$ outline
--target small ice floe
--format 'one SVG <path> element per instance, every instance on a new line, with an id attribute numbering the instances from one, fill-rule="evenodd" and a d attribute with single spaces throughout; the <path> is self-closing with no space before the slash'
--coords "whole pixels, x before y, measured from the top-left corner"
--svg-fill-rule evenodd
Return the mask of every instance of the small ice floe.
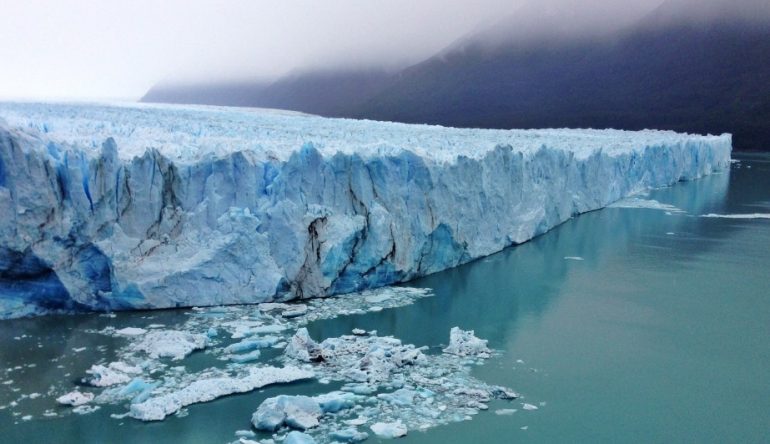
<path id="1" fill-rule="evenodd" d="M 565 256 L 564 259 L 567 260 L 580 261 L 584 261 L 584 258 L 579 256 Z"/>
<path id="2" fill-rule="evenodd" d="M 527 403 L 523 403 L 522 406 L 523 409 L 526 410 L 530 411 L 534 410 L 538 410 L 538 407 L 535 405 Z"/>
<path id="3" fill-rule="evenodd" d="M 622 199 L 607 206 L 609 208 L 641 209 L 658 210 L 665 211 L 671 214 L 678 214 L 685 213 L 685 211 L 675 206 L 669 204 L 665 204 L 652 199 L 643 199 L 636 197 L 629 197 L 631 198 Z"/>
<path id="4" fill-rule="evenodd" d="M 342 443 L 355 443 L 362 442 L 368 439 L 369 435 L 365 432 L 360 432 L 353 428 L 347 428 L 345 429 L 337 430 L 330 433 L 329 436 L 334 441 Z"/>
<path id="5" fill-rule="evenodd" d="M 251 422 L 257 430 L 268 431 L 275 431 L 284 425 L 293 429 L 304 430 L 319 426 L 319 419 L 323 412 L 320 405 L 313 398 L 306 396 L 294 396 L 280 395 L 280 396 L 269 398 L 262 402 L 257 410 L 252 416 Z"/>
<path id="6" fill-rule="evenodd" d="M 488 358 L 492 352 L 487 348 L 487 341 L 476 337 L 473 330 L 464 331 L 457 327 L 453 327 L 450 331 L 450 343 L 443 351 L 446 353 L 461 356 L 477 356 L 483 358 Z"/>
<path id="7" fill-rule="evenodd" d="M 86 347 L 82 347 L 78 348 L 72 348 L 72 349 L 75 353 L 79 353 L 86 350 L 88 348 Z"/>
<path id="8" fill-rule="evenodd" d="M 281 314 L 284 318 L 293 318 L 305 315 L 308 311 L 307 305 L 303 304 L 297 304 L 295 305 L 290 305 L 288 309 L 283 311 Z"/>
<path id="9" fill-rule="evenodd" d="M 141 374 L 142 370 L 140 368 L 132 366 L 122 362 L 111 362 L 108 366 L 100 365 L 94 365 L 85 372 L 93 376 L 88 381 L 89 384 L 97 387 L 106 387 L 114 385 L 127 383 L 133 378 L 129 375 Z"/>
<path id="10" fill-rule="evenodd" d="M 63 405 L 80 406 L 86 404 L 90 402 L 94 399 L 94 394 L 86 392 L 81 392 L 76 390 L 59 397 L 56 400 L 58 403 Z"/>
<path id="11" fill-rule="evenodd" d="M 392 294 L 384 292 L 381 293 L 369 295 L 364 298 L 365 301 L 370 304 L 379 304 L 388 300 L 392 297 Z"/>
<path id="12" fill-rule="evenodd" d="M 70 392 L 65 395 L 59 396 L 56 400 L 59 404 L 68 405 L 75 407 L 88 403 L 94 400 L 94 393 L 82 392 L 76 390 L 71 392 Z"/>
<path id="13" fill-rule="evenodd" d="M 395 438 L 402 437 L 407 435 L 407 427 L 399 420 L 393 422 L 378 422 L 372 425 L 370 428 L 378 437 L 389 439 Z"/>
<path id="14" fill-rule="evenodd" d="M 279 342 L 281 338 L 274 336 L 267 336 L 259 338 L 253 338 L 245 339 L 237 343 L 232 344 L 226 347 L 224 351 L 228 353 L 243 353 L 251 351 L 270 347 Z"/>
<path id="15" fill-rule="evenodd" d="M 182 408 L 195 403 L 207 402 L 226 395 L 248 392 L 271 384 L 286 383 L 314 377 L 313 372 L 295 367 L 254 367 L 248 369 L 248 373 L 241 377 L 213 377 L 196 380 L 183 388 L 174 391 L 150 398 L 140 403 L 131 404 L 130 417 L 146 421 L 162 420 L 167 416 L 176 412 Z"/>
<path id="16" fill-rule="evenodd" d="M 528 426 L 524 426 L 520 427 L 520 429 L 525 431 L 528 430 Z"/>
<path id="17" fill-rule="evenodd" d="M 675 235 L 675 233 L 673 232 L 666 232 L 666 235 L 673 236 L 671 235 Z"/>
<path id="18" fill-rule="evenodd" d="M 42 396 L 40 393 L 32 393 L 28 395 L 29 399 L 34 399 L 38 398 Z"/>
<path id="19" fill-rule="evenodd" d="M 125 327 L 127 328 L 120 329 L 115 331 L 115 334 L 125 336 L 136 336 L 144 334 L 148 331 L 144 329 L 136 327 Z"/>
<path id="20" fill-rule="evenodd" d="M 94 405 L 82 405 L 72 409 L 72 412 L 77 413 L 75 414 L 83 415 L 92 413 L 100 409 L 100 406 Z"/>
<path id="21" fill-rule="evenodd" d="M 497 415 L 503 416 L 506 415 L 511 415 L 517 412 L 519 410 L 515 409 L 498 409 L 493 412 Z"/>
<path id="22" fill-rule="evenodd" d="M 31 415 L 24 415 L 26 416 L 22 416 L 21 419 L 23 421 L 29 421 L 33 419 L 33 416 Z"/>
<path id="23" fill-rule="evenodd" d="M 710 213 L 708 214 L 702 215 L 699 217 L 708 218 L 715 218 L 738 219 L 770 219 L 770 213 L 760 213 L 738 214 L 720 214 Z"/>
<path id="24" fill-rule="evenodd" d="M 208 340 L 207 335 L 188 333 L 188 332 L 173 330 L 154 330 L 146 333 L 139 342 L 132 345 L 135 350 L 146 352 L 152 358 L 161 358 L 166 357 L 176 360 L 180 360 L 196 350 L 205 348 Z"/>
<path id="25" fill-rule="evenodd" d="M 261 354 L 260 350 L 254 350 L 247 353 L 231 355 L 229 357 L 230 360 L 236 363 L 245 363 L 255 361 L 260 358 Z"/>
<path id="26" fill-rule="evenodd" d="M 307 434 L 297 431 L 290 431 L 286 436 L 282 444 L 317 444 L 316 440 L 311 436 Z"/>

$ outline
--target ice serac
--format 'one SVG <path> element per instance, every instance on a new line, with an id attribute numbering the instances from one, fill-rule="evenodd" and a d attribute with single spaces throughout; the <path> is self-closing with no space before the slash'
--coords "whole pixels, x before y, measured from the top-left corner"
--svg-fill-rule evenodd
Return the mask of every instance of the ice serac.
<path id="1" fill-rule="evenodd" d="M 178 106 L 0 103 L 0 300 L 1 318 L 58 310 L 87 309 L 111 310 L 261 302 L 330 295 L 390 284 L 452 267 L 532 238 L 579 213 L 601 208 L 634 192 L 699 177 L 729 166 L 731 135 L 703 136 L 654 131 L 629 132 L 612 130 L 478 130 L 324 118 L 280 111 Z"/>

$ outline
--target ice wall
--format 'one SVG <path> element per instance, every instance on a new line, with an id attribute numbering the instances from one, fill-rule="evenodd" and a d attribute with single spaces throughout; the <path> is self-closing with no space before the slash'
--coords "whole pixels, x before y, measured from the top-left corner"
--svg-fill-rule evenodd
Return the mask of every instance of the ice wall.
<path id="1" fill-rule="evenodd" d="M 401 282 L 460 264 L 532 238 L 578 214 L 603 207 L 633 192 L 692 179 L 729 166 L 731 135 L 701 136 L 654 131 L 541 130 L 533 131 L 476 130 L 324 118 L 285 112 L 204 107 L 0 103 L 0 317 L 22 316 L 52 310 L 90 309 L 107 310 L 246 303 L 330 295 Z"/>

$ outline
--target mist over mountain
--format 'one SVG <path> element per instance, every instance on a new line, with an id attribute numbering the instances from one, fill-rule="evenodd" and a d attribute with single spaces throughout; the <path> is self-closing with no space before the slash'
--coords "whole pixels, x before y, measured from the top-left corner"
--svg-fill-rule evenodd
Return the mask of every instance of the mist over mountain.
<path id="1" fill-rule="evenodd" d="M 373 69 L 303 71 L 267 84 L 229 83 L 180 87 L 158 86 L 152 89 L 143 100 L 153 101 L 285 108 L 325 115 L 466 127 L 509 128 L 577 127 L 640 129 L 655 128 L 704 133 L 732 132 L 737 150 L 770 150 L 770 6 L 765 2 L 753 0 L 731 3 L 721 1 L 669 0 L 644 15 L 631 11 L 624 16 L 608 8 L 608 19 L 582 11 L 578 2 L 560 3 L 559 8 L 527 6 L 489 26 L 469 35 L 425 61 L 394 73 Z"/>

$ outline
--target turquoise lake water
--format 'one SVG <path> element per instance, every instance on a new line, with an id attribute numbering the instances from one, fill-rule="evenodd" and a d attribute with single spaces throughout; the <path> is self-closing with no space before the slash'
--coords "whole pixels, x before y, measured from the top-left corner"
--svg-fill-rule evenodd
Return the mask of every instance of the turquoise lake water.
<path id="1" fill-rule="evenodd" d="M 580 216 L 527 243 L 455 269 L 410 282 L 410 286 L 431 288 L 436 295 L 404 307 L 314 322 L 307 329 L 318 340 L 350 333 L 352 328 L 374 329 L 412 344 L 435 347 L 446 343 L 451 326 L 472 329 L 500 353 L 474 369 L 472 375 L 484 382 L 512 387 L 538 410 L 522 410 L 520 402 L 492 401 L 490 409 L 466 421 L 408 434 L 400 443 L 544 442 L 770 442 L 770 219 L 698 218 L 706 213 L 729 214 L 770 213 L 770 157 L 735 155 L 741 162 L 725 173 L 655 191 L 646 197 L 682 209 L 682 213 L 649 209 L 609 208 Z M 24 399 L 10 406 L 21 394 L 47 391 L 51 385 L 73 387 L 91 364 L 109 357 L 121 340 L 86 332 L 111 325 L 118 327 L 154 322 L 172 326 L 185 320 L 181 310 L 156 312 L 120 313 L 114 318 L 97 315 L 57 316 L 0 322 L 0 380 L 13 380 L 0 389 L 0 442 L 223 443 L 235 440 L 234 431 L 248 429 L 250 416 L 264 398 L 281 394 L 322 394 L 336 387 L 312 381 L 274 387 L 191 406 L 187 415 L 155 423 L 109 417 L 126 409 L 108 406 L 88 415 L 74 415 L 48 398 Z M 203 354 L 194 354 L 183 362 L 188 368 L 215 365 Z M 494 410 L 514 407 L 518 412 L 498 416 Z M 54 409 L 58 417 L 43 417 L 46 409 Z"/>

